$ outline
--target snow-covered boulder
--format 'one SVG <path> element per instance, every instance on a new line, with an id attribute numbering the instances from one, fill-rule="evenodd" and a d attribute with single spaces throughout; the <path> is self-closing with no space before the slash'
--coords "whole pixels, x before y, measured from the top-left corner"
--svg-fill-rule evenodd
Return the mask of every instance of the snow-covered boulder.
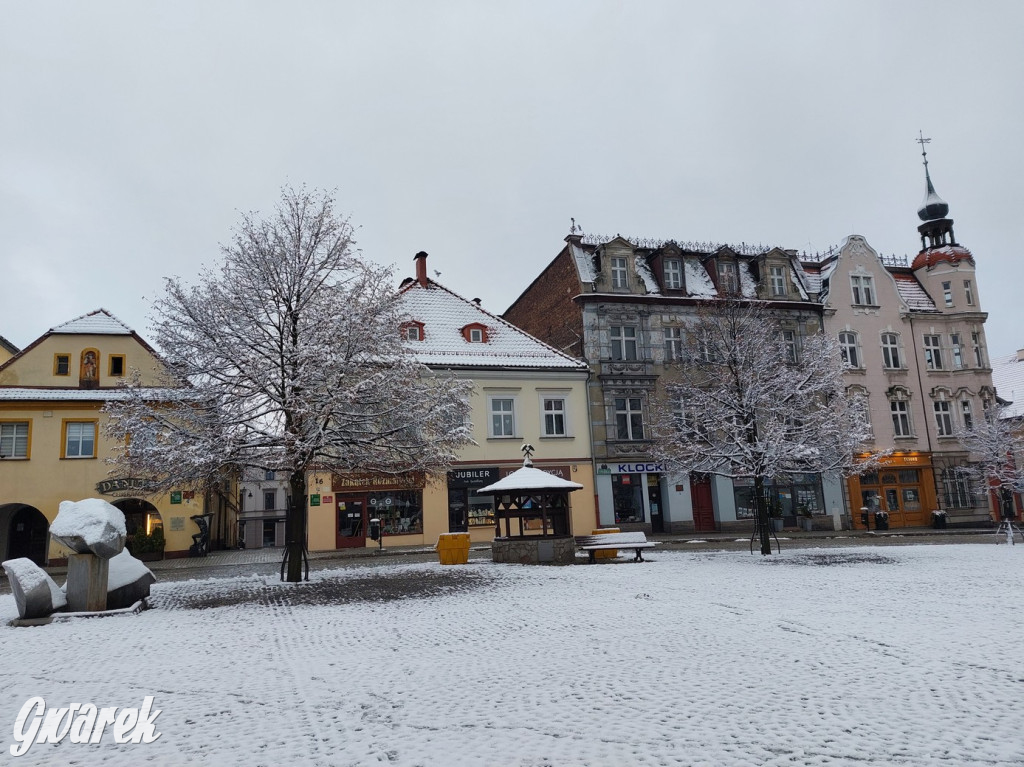
<path id="1" fill-rule="evenodd" d="M 155 582 L 156 578 L 146 565 L 131 555 L 127 549 L 109 560 L 107 609 L 119 609 L 130 606 L 140 600 L 149 596 L 151 584 Z"/>
<path id="2" fill-rule="evenodd" d="M 12 593 L 15 599 L 20 618 L 27 619 L 45 617 L 65 607 L 67 602 L 64 594 L 44 570 L 27 557 L 3 561 L 2 566 L 10 581 Z"/>
<path id="3" fill-rule="evenodd" d="M 103 559 L 110 559 L 123 550 L 126 538 L 126 530 L 124 514 L 111 504 L 101 499 L 92 498 L 76 502 L 64 501 L 60 503 L 58 515 L 50 527 L 50 533 L 53 538 L 76 553 L 91 553 Z"/>

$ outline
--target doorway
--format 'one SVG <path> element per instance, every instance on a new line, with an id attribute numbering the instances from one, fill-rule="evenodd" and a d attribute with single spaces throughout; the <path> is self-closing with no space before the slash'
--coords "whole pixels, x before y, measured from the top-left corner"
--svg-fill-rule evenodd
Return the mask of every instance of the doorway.
<path id="1" fill-rule="evenodd" d="M 690 486 L 694 527 L 695 532 L 716 532 L 710 477 L 706 475 L 692 475 L 690 479 Z"/>
<path id="2" fill-rule="evenodd" d="M 33 507 L 25 505 L 11 515 L 8 534 L 7 559 L 27 558 L 40 566 L 45 566 L 48 535 L 48 523 L 44 515 Z"/>
<path id="3" fill-rule="evenodd" d="M 339 496 L 337 500 L 337 521 L 336 548 L 347 548 L 364 547 L 366 543 L 366 505 L 365 496 Z"/>
<path id="4" fill-rule="evenodd" d="M 647 475 L 648 493 L 648 499 L 652 528 L 652 533 L 664 533 L 664 522 L 663 509 L 661 501 L 661 491 L 658 475 Z"/>

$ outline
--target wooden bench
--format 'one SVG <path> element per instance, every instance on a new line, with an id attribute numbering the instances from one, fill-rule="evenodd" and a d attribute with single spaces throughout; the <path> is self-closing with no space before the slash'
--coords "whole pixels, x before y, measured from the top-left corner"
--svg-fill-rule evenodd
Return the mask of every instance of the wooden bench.
<path id="1" fill-rule="evenodd" d="M 642 549 L 652 548 L 657 544 L 647 541 L 644 532 L 625 532 L 583 536 L 576 536 L 575 541 L 577 547 L 587 552 L 591 563 L 595 561 L 595 551 L 625 549 L 634 551 L 634 561 L 643 561 Z"/>

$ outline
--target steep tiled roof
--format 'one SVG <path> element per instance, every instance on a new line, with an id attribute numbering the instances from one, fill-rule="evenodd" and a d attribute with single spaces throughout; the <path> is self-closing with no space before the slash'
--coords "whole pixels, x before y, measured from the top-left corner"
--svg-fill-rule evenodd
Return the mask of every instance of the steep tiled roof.
<path id="1" fill-rule="evenodd" d="M 106 310 L 102 308 L 76 318 L 50 329 L 49 333 L 60 334 L 89 334 L 112 335 L 132 335 L 132 330 Z"/>
<path id="2" fill-rule="evenodd" d="M 991 358 L 992 376 L 993 383 L 1000 398 L 1012 402 L 1001 414 L 1006 417 L 1024 417 L 1024 360 L 1020 360 L 1018 352 L 1009 355 L 1005 355 Z"/>
<path id="3" fill-rule="evenodd" d="M 912 311 L 918 311 L 937 312 L 938 310 L 932 300 L 913 274 L 898 272 L 891 272 L 896 284 L 897 289 L 901 297 L 907 304 Z"/>
<path id="4" fill-rule="evenodd" d="M 426 288 L 414 280 L 401 291 L 401 309 L 412 320 L 423 323 L 423 340 L 407 342 L 419 361 L 430 366 L 488 368 L 535 368 L 573 370 L 586 370 L 586 364 L 549 346 L 490 312 L 429 279 Z M 481 323 L 487 327 L 486 342 L 469 342 L 463 335 L 462 328 L 474 323 Z"/>

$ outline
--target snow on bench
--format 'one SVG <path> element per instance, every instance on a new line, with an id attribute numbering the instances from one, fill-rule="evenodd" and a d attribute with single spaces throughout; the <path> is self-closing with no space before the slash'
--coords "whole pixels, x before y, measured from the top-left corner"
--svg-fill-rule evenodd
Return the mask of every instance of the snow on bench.
<path id="1" fill-rule="evenodd" d="M 583 536 L 577 536 L 575 540 L 577 547 L 588 552 L 590 562 L 595 562 L 595 552 L 601 550 L 610 550 L 625 549 L 634 551 L 634 561 L 643 561 L 642 550 L 646 548 L 652 548 L 657 544 L 647 541 L 644 532 L 625 532 Z"/>

